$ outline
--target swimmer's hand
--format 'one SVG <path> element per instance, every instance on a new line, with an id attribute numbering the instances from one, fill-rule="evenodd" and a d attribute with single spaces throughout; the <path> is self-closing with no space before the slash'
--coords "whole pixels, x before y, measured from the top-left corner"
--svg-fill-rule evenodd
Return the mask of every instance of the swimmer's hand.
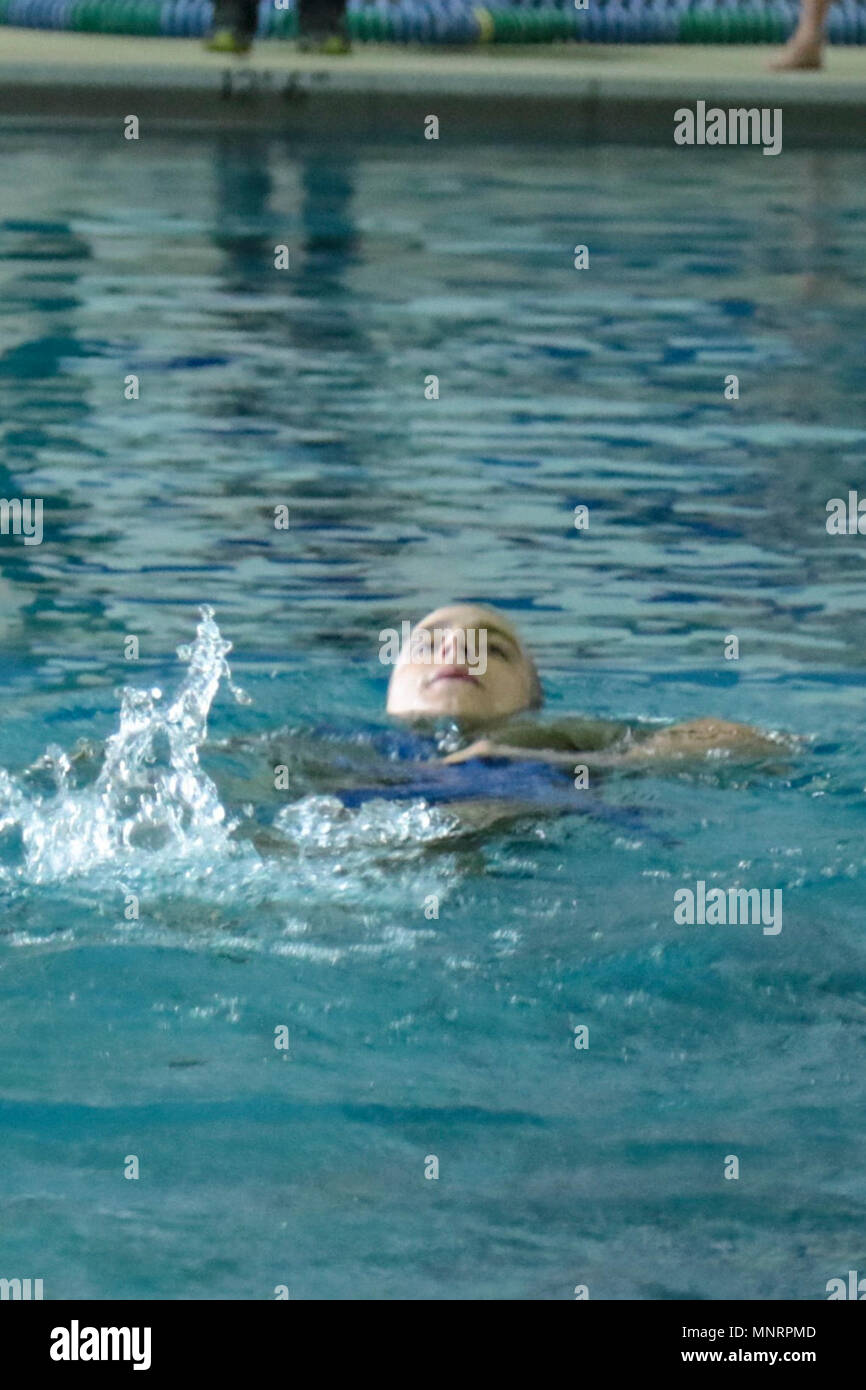
<path id="1" fill-rule="evenodd" d="M 501 748 L 489 739 L 484 738 L 476 741 L 463 749 L 446 756 L 442 761 L 446 764 L 455 764 L 479 758 L 489 758 L 501 756 L 512 756 L 516 750 Z"/>
<path id="2" fill-rule="evenodd" d="M 790 752 L 791 741 L 768 735 L 750 726 L 712 718 L 702 718 L 660 730 L 623 752 L 617 759 L 622 765 L 632 765 L 654 760 L 671 761 L 721 755 L 747 758 L 764 757 L 773 753 L 777 754 L 786 746 Z"/>

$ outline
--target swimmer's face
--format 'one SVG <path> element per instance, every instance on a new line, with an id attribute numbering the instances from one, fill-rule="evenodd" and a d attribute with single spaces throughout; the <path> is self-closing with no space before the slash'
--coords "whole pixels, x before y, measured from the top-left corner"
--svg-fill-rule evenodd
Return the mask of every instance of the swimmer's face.
<path id="1" fill-rule="evenodd" d="M 448 716 L 468 724 L 511 715 L 541 702 L 535 670 L 510 622 L 494 610 L 470 604 L 440 608 L 427 616 L 412 631 L 410 642 L 404 645 L 388 685 L 387 712 L 401 717 Z"/>

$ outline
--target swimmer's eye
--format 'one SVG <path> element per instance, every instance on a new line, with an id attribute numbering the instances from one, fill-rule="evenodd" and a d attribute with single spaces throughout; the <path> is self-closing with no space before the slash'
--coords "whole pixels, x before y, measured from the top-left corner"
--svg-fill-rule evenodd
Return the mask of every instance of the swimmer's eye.
<path id="1" fill-rule="evenodd" d="M 492 643 L 489 648 L 489 652 L 494 655 L 501 657 L 505 660 L 510 660 L 510 653 L 502 646 L 497 643 Z"/>

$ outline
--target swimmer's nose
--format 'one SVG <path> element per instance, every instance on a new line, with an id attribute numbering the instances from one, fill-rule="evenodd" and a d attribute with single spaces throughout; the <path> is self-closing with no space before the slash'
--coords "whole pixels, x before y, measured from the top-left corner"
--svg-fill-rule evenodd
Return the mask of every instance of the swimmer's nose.
<path id="1" fill-rule="evenodd" d="M 458 649 L 458 645 L 456 636 L 454 630 L 448 629 L 442 634 L 438 656 L 439 662 L 454 664 Z"/>

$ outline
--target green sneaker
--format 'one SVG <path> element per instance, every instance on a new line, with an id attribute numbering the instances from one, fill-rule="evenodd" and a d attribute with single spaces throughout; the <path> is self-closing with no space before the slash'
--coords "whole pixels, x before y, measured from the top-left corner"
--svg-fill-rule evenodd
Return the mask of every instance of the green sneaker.
<path id="1" fill-rule="evenodd" d="M 216 31 L 211 38 L 205 41 L 205 48 L 210 51 L 220 53 L 233 53 L 240 54 L 249 52 L 252 43 L 246 39 L 239 39 L 230 29 L 222 29 Z"/>
<path id="2" fill-rule="evenodd" d="M 324 54 L 332 56 L 348 54 L 351 50 L 351 43 L 349 39 L 342 35 L 333 35 L 324 39 L 319 46 L 318 51 Z"/>
<path id="3" fill-rule="evenodd" d="M 307 53 L 314 53 L 331 56 L 345 55 L 351 52 L 351 41 L 345 36 L 336 34 L 327 36 L 299 35 L 296 41 L 297 51 Z"/>

